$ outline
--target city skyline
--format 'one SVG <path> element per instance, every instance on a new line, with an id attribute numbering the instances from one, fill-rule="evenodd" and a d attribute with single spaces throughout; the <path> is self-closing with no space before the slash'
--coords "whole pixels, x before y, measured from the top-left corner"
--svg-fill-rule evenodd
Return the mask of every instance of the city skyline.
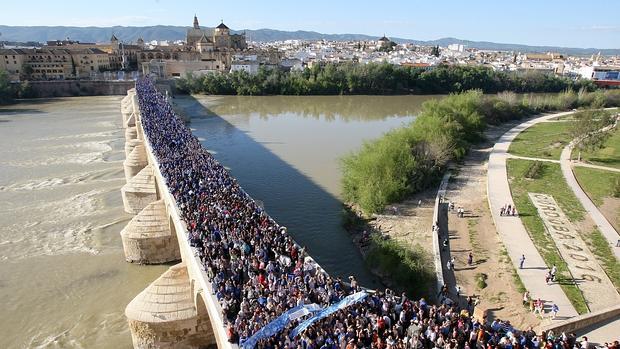
<path id="1" fill-rule="evenodd" d="M 68 0 L 61 7 L 45 1 L 32 1 L 38 11 L 23 17 L 21 5 L 13 3 L 3 4 L 0 19 L 0 25 L 29 26 L 95 26 L 102 27 L 115 26 L 190 25 L 192 17 L 196 14 L 202 26 L 215 26 L 222 20 L 230 27 L 237 30 L 266 28 L 287 31 L 304 30 L 324 33 L 380 35 L 421 40 L 430 40 L 448 37 L 470 40 L 532 45 L 542 45 L 572 47 L 620 48 L 620 28 L 614 15 L 620 11 L 620 3 L 607 0 L 591 1 L 587 9 L 580 1 L 547 1 L 542 3 L 531 0 L 521 1 L 518 6 L 512 5 L 497 6 L 496 2 L 485 0 L 466 3 L 455 1 L 446 1 L 441 9 L 429 2 L 409 1 L 384 1 L 380 3 L 359 0 L 355 5 L 320 0 L 303 8 L 279 1 L 271 0 L 259 2 L 237 1 L 233 7 L 226 3 L 176 3 L 166 0 L 145 0 L 132 2 L 108 1 L 109 6 L 98 8 L 96 12 L 83 2 Z"/>

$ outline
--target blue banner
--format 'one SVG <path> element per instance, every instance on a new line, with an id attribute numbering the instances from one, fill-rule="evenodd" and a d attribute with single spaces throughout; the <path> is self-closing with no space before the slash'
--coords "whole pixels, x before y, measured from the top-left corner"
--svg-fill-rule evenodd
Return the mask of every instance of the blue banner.
<path id="1" fill-rule="evenodd" d="M 244 341 L 241 345 L 243 349 L 250 349 L 254 348 L 257 342 L 262 339 L 270 337 L 281 331 L 285 327 L 292 321 L 298 318 L 320 310 L 322 309 L 316 304 L 308 304 L 306 305 L 301 305 L 290 309 L 252 335 L 251 337 Z"/>
<path id="2" fill-rule="evenodd" d="M 361 291 L 354 294 L 348 296 L 343 299 L 339 302 L 325 308 L 303 322 L 294 329 L 289 336 L 291 339 L 295 337 L 305 330 L 314 323 L 328 316 L 337 311 L 345 308 L 353 304 L 357 303 L 361 301 L 369 295 L 365 291 Z"/>

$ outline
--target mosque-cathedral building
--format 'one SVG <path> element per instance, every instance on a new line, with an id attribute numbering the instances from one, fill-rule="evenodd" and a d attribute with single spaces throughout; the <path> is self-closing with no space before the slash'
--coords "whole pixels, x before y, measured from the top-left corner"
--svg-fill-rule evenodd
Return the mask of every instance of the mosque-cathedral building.
<path id="1" fill-rule="evenodd" d="M 197 16 L 194 15 L 193 26 L 187 30 L 185 45 L 159 46 L 148 49 L 143 49 L 137 54 L 138 65 L 144 74 L 150 73 L 164 77 L 173 77 L 184 76 L 187 72 L 206 71 L 230 71 L 233 55 L 247 49 L 245 34 L 232 34 L 229 29 L 223 22 L 213 29 L 204 29 L 200 27 Z"/>

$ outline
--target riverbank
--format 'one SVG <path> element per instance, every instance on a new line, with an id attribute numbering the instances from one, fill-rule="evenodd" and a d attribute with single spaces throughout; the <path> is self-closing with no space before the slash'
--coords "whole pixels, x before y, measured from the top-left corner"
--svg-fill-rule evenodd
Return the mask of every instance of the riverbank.
<path id="1" fill-rule="evenodd" d="M 370 63 L 366 64 L 346 63 L 315 64 L 314 66 L 300 71 L 284 71 L 277 69 L 260 68 L 256 74 L 249 74 L 244 71 L 237 71 L 227 74 L 209 74 L 198 77 L 189 75 L 177 81 L 177 90 L 186 93 L 201 93 L 215 95 L 383 95 L 406 94 L 439 94 L 456 93 L 474 89 L 478 89 L 486 93 L 495 93 L 503 91 L 513 91 L 521 93 L 537 92 L 552 93 L 568 90 L 578 91 L 582 89 L 591 91 L 597 88 L 591 80 L 574 80 L 553 75 L 536 73 L 522 74 L 511 72 L 495 71 L 489 68 L 478 66 L 439 65 L 429 69 L 395 65 L 388 63 Z"/>
<path id="2" fill-rule="evenodd" d="M 432 253 L 432 243 L 433 205 L 436 193 L 436 187 L 415 195 L 397 204 L 392 205 L 387 212 L 380 214 L 366 215 L 358 208 L 343 203 L 343 225 L 350 235 L 371 272 L 379 277 L 384 285 L 399 292 L 406 292 L 411 296 L 418 297 L 435 298 L 435 271 Z"/>
<path id="3" fill-rule="evenodd" d="M 503 93 L 493 97 L 485 96 L 479 91 L 471 91 L 464 93 L 451 95 L 441 100 L 430 101 L 424 104 L 421 111 L 415 121 L 405 127 L 390 131 L 380 138 L 364 144 L 360 150 L 343 158 L 343 196 L 346 201 L 356 204 L 366 213 L 378 213 L 391 203 L 398 202 L 408 195 L 421 191 L 436 183 L 443 174 L 448 163 L 461 161 L 473 145 L 483 140 L 483 133 L 488 125 L 496 125 L 549 111 L 620 105 L 620 91 L 610 91 L 589 93 L 583 92 L 577 93 L 568 91 L 554 96 L 518 98 L 515 93 Z"/>

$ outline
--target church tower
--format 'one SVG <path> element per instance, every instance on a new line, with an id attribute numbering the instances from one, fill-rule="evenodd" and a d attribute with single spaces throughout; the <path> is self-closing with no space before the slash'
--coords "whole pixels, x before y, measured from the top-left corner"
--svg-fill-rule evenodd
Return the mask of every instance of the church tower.
<path id="1" fill-rule="evenodd" d="M 113 34 L 112 35 L 110 41 L 110 43 L 112 47 L 114 50 L 118 50 L 119 48 L 119 41 L 117 37 Z"/>
<path id="2" fill-rule="evenodd" d="M 199 23 L 196 14 L 194 17 L 193 24 L 193 28 L 196 29 L 200 29 Z"/>

